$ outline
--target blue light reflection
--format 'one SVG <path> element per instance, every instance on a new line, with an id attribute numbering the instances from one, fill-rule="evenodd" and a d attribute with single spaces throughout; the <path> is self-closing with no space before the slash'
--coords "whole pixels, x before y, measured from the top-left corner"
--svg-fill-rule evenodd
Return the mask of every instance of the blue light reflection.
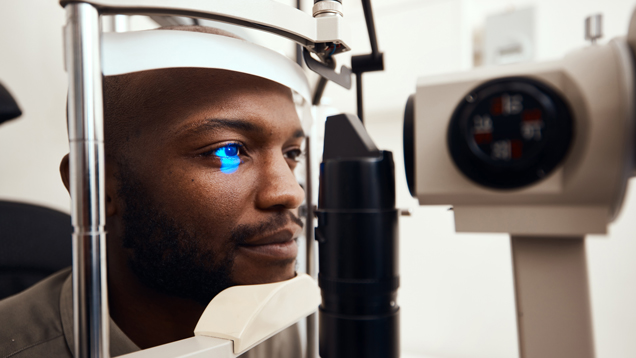
<path id="1" fill-rule="evenodd" d="M 218 149 L 214 152 L 216 156 L 220 158 L 221 164 L 221 172 L 228 174 L 234 173 L 238 168 L 241 161 L 239 157 L 239 145 L 235 144 L 228 144 Z"/>

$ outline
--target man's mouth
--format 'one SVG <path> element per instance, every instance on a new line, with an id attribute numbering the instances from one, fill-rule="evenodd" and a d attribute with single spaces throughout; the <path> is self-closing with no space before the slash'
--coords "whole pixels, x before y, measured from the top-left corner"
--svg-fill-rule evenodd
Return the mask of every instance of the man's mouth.
<path id="1" fill-rule="evenodd" d="M 283 230 L 275 233 L 257 238 L 239 246 L 239 249 L 247 253 L 255 255 L 268 257 L 275 260 L 287 260 L 296 258 L 298 252 L 298 248 L 294 232 L 289 230 Z"/>

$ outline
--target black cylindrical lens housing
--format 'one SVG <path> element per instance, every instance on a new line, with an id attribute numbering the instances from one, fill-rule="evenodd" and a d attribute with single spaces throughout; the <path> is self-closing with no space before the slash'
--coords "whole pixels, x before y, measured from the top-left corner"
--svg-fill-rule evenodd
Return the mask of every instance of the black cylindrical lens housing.
<path id="1" fill-rule="evenodd" d="M 407 183 L 411 196 L 417 197 L 417 194 L 415 186 L 415 135 L 416 137 L 415 128 L 415 94 L 409 96 L 405 107 L 403 127 L 403 150 L 405 170 Z"/>
<path id="2" fill-rule="evenodd" d="M 378 151 L 376 156 L 360 158 L 334 158 L 325 160 L 321 165 L 318 215 L 318 225 L 315 238 L 319 241 L 319 280 L 322 296 L 319 321 L 320 331 L 320 358 L 399 358 L 399 308 L 396 303 L 397 290 L 399 286 L 398 261 L 398 212 L 395 206 L 395 187 L 394 164 L 391 152 Z"/>

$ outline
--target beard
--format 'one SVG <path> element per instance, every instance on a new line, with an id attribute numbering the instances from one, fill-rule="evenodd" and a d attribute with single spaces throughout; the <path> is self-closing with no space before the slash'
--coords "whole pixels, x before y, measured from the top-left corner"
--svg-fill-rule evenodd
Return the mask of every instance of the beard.
<path id="1" fill-rule="evenodd" d="M 202 232 L 191 225 L 185 225 L 169 215 L 155 202 L 140 180 L 136 178 L 132 170 L 120 164 L 118 196 L 124 201 L 123 220 L 124 227 L 123 246 L 131 252 L 128 262 L 129 267 L 144 285 L 168 295 L 189 299 L 205 306 L 221 291 L 237 284 L 232 280 L 231 275 L 237 250 L 248 239 L 260 233 L 274 231 L 287 225 L 290 220 L 302 226 L 302 222 L 290 212 L 277 212 L 267 221 L 254 225 L 238 225 L 232 229 L 229 238 L 225 238 L 223 243 L 218 251 L 213 250 L 209 244 L 211 232 Z"/>

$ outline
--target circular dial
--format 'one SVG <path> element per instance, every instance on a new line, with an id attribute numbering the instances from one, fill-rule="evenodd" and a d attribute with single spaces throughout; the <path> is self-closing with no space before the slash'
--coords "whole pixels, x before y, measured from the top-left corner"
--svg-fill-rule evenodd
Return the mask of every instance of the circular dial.
<path id="1" fill-rule="evenodd" d="M 572 120 L 566 104 L 556 92 L 538 81 L 525 78 L 504 78 L 485 83 L 472 91 L 465 97 L 456 109 L 451 120 L 448 133 L 448 141 L 450 153 L 457 166 L 467 177 L 484 186 L 502 189 L 518 188 L 536 182 L 550 173 L 564 158 L 570 145 L 572 136 Z"/>

